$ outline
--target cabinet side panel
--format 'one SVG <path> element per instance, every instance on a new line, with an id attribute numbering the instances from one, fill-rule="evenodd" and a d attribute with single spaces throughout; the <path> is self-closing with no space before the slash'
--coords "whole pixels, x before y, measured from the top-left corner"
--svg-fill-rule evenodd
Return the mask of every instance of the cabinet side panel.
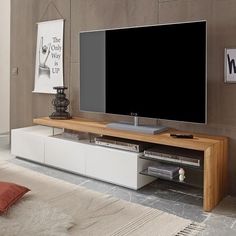
<path id="1" fill-rule="evenodd" d="M 204 209 L 205 211 L 209 211 L 213 209 L 222 199 L 225 196 L 227 187 L 224 182 L 227 180 L 226 174 L 227 170 L 227 145 L 226 145 L 221 141 L 219 141 L 207 149 L 204 154 Z"/>
<path id="2" fill-rule="evenodd" d="M 216 162 L 212 161 L 214 160 L 214 150 L 213 146 L 212 146 L 205 150 L 204 157 L 204 199 L 203 206 L 205 211 L 209 211 L 213 208 L 215 200 L 214 187 L 214 183 L 213 185 L 214 179 L 214 174 L 215 166 L 211 166 Z"/>
<path id="3" fill-rule="evenodd" d="M 226 137 L 223 141 L 223 155 L 222 164 L 223 168 L 222 185 L 222 190 L 223 196 L 221 197 L 225 197 L 228 194 L 229 190 L 229 180 L 228 163 L 228 140 Z"/>

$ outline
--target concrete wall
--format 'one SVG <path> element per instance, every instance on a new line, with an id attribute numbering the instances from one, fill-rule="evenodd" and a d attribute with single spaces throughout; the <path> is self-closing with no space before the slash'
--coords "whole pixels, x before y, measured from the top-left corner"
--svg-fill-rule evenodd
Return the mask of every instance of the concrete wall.
<path id="1" fill-rule="evenodd" d="M 80 65 L 79 52 L 79 41 L 78 32 L 84 30 L 90 30 L 106 28 L 130 26 L 206 19 L 208 24 L 208 125 L 191 124 L 169 121 L 161 121 L 159 123 L 175 128 L 192 132 L 198 132 L 216 135 L 222 135 L 230 137 L 229 148 L 229 162 L 230 192 L 236 195 L 236 84 L 224 84 L 224 48 L 230 47 L 236 48 L 236 0 L 98 0 L 54 0 L 52 5 L 47 4 L 51 1 L 45 0 L 12 0 L 12 29 L 11 46 L 12 50 L 11 63 L 12 67 L 19 67 L 19 74 L 16 78 L 12 77 L 11 84 L 11 128 L 32 125 L 32 117 L 48 116 L 52 110 L 51 101 L 52 97 L 48 95 L 32 95 L 31 91 L 33 87 L 36 33 L 36 22 L 41 20 L 43 14 L 43 20 L 61 18 L 61 14 L 66 19 L 65 32 L 65 83 L 69 88 L 68 95 L 71 102 L 71 109 L 72 115 L 79 115 L 104 120 L 131 120 L 131 117 L 106 115 L 79 112 L 79 69 Z M 156 124 L 156 119 L 142 119 L 142 123 Z"/>
<path id="2" fill-rule="evenodd" d="M 2 0 L 1 3 L 0 25 L 1 32 L 0 43 L 0 108 L 1 112 L 0 119 L 0 133 L 4 133 L 9 131 L 10 115 L 10 1 L 8 0 Z"/>

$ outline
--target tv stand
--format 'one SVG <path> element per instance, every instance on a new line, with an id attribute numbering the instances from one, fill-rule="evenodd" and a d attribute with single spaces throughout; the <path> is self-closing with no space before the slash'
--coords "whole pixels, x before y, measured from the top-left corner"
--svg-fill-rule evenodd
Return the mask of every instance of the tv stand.
<path id="1" fill-rule="evenodd" d="M 141 158 L 140 154 L 128 151 L 114 149 L 107 147 L 102 147 L 86 143 L 76 142 L 69 140 L 65 140 L 50 136 L 46 138 L 45 151 L 43 144 L 44 136 L 45 131 L 26 132 L 23 128 L 12 133 L 12 153 L 25 158 L 33 158 L 37 161 L 47 161 L 50 165 L 69 170 L 76 173 L 80 173 L 95 178 L 125 186 L 130 188 L 137 189 L 151 181 L 150 176 L 141 176 L 149 160 Z M 181 133 L 181 131 L 172 130 L 161 133 L 157 135 L 112 129 L 107 127 L 107 122 L 102 122 L 76 117 L 74 117 L 70 120 L 53 120 L 47 117 L 34 119 L 35 124 L 57 128 L 67 129 L 91 134 L 104 135 L 151 143 L 171 147 L 188 149 L 191 151 L 200 151 L 202 155 L 203 165 L 202 173 L 203 179 L 203 210 L 210 211 L 228 194 L 228 138 L 221 136 L 213 136 L 194 133 L 194 139 L 173 138 L 169 134 L 174 132 Z M 24 148 L 25 152 L 19 154 Z M 28 153 L 33 150 L 35 153 Z M 30 144 L 34 141 L 34 146 Z"/>
<path id="2" fill-rule="evenodd" d="M 108 123 L 107 126 L 109 128 L 121 130 L 127 131 L 131 131 L 143 133 L 152 134 L 158 134 L 160 133 L 168 130 L 168 128 L 164 126 L 145 126 L 139 125 L 139 118 L 138 116 L 134 116 L 134 124 L 126 123 Z"/>

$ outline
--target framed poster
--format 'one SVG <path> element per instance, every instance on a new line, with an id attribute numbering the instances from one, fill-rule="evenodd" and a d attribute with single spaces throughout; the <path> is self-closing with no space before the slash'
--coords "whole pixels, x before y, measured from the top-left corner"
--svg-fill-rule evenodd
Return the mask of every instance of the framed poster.
<path id="1" fill-rule="evenodd" d="M 225 48 L 225 65 L 224 72 L 225 74 L 224 79 L 225 83 L 236 83 L 236 49 Z"/>
<path id="2" fill-rule="evenodd" d="M 37 39 L 36 54 L 35 71 L 35 75 L 34 92 L 39 93 L 50 93 L 54 94 L 57 92 L 52 87 L 60 86 L 64 86 L 63 79 L 63 41 L 64 23 L 64 19 L 48 21 L 37 23 L 38 28 L 37 31 Z"/>

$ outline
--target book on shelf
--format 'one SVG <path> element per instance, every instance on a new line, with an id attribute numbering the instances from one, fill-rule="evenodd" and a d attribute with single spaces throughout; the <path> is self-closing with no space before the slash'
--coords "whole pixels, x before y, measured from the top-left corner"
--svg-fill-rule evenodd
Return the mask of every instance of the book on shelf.
<path id="1" fill-rule="evenodd" d="M 149 174 L 158 175 L 163 177 L 172 178 L 176 177 L 179 173 L 179 168 L 180 167 L 171 165 L 160 163 L 156 163 L 148 167 L 148 172 Z"/>
<path id="2" fill-rule="evenodd" d="M 148 171 L 148 174 L 154 176 L 161 178 L 172 180 L 176 177 L 180 175 L 178 174 L 172 175 L 172 176 L 164 174 L 151 171 Z"/>

